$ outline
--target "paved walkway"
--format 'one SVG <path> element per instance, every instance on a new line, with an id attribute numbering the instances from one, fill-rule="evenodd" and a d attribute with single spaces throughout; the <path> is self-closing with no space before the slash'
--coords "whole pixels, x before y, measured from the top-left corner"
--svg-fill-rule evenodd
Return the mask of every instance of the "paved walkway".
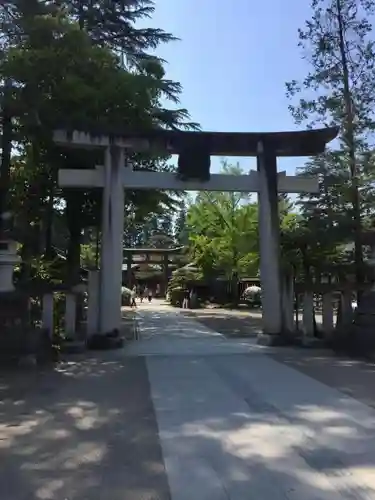
<path id="1" fill-rule="evenodd" d="M 273 350 L 259 347 L 251 340 L 234 339 L 230 340 L 169 308 L 153 302 L 139 307 L 140 340 L 127 345 L 122 351 L 102 352 L 64 362 L 55 372 L 24 377 L 21 384 L 10 385 L 7 377 L 0 378 L 0 500 L 248 500 L 303 500 L 375 499 L 375 409 L 275 359 Z"/>
<path id="2" fill-rule="evenodd" d="M 141 340 L 126 350 L 129 356 L 146 355 L 153 403 L 155 408 L 164 459 L 172 500 L 205 499 L 304 499 L 308 500 L 329 499 L 375 499 L 375 410 L 271 358 L 266 349 L 255 346 L 254 341 L 228 340 L 187 318 L 181 318 L 176 311 L 156 312 L 149 308 L 140 312 Z"/>
<path id="3" fill-rule="evenodd" d="M 138 322 L 140 333 L 140 340 L 128 346 L 126 352 L 128 356 L 180 356 L 201 355 L 238 354 L 251 352 L 255 349 L 257 353 L 259 349 L 256 343 L 256 339 L 233 339 L 229 341 L 221 334 L 206 327 L 193 319 L 180 314 L 178 309 L 174 309 L 170 307 L 161 305 L 157 302 L 153 304 L 140 306 L 137 313 Z"/>

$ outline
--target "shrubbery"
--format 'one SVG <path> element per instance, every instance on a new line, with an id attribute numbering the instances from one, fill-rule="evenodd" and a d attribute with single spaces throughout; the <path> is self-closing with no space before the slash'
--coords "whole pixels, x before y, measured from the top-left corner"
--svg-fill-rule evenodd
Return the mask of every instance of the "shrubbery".
<path id="1" fill-rule="evenodd" d="M 248 305 L 255 306 L 260 306 L 261 304 L 261 288 L 257 286 L 248 286 L 243 293 L 243 299 Z"/>
<path id="2" fill-rule="evenodd" d="M 195 268 L 191 269 L 184 267 L 177 270 L 173 272 L 172 277 L 169 283 L 168 290 L 168 297 L 171 305 L 176 306 L 181 306 L 185 290 L 190 288 L 202 282 L 203 278 L 202 272 Z"/>

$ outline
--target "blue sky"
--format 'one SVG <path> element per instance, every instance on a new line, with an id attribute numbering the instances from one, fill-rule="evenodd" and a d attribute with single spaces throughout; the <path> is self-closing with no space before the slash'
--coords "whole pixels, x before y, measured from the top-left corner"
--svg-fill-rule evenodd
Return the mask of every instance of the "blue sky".
<path id="1" fill-rule="evenodd" d="M 272 131 L 297 129 L 288 110 L 288 101 L 285 95 L 285 82 L 292 79 L 298 79 L 305 76 L 309 68 L 301 58 L 297 31 L 311 15 L 310 0 L 237 0 L 232 2 L 216 0 L 156 0 L 156 11 L 152 19 L 147 21 L 145 25 L 161 28 L 182 40 L 161 46 L 156 53 L 167 60 L 167 77 L 180 82 L 184 88 L 180 104 L 189 110 L 193 120 L 199 122 L 204 130 L 221 131 Z M 286 170 L 291 174 L 305 161 L 301 159 L 279 159 L 279 170 Z M 246 169 L 254 165 L 254 160 L 240 159 L 241 166 Z M 218 170 L 219 158 L 213 161 L 213 171 Z"/>

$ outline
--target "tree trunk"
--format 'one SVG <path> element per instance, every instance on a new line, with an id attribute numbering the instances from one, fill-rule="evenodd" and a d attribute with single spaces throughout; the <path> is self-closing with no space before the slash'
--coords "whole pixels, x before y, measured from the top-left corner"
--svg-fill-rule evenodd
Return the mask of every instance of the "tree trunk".
<path id="1" fill-rule="evenodd" d="M 96 237 L 95 260 L 95 267 L 97 271 L 99 268 L 100 251 L 101 243 L 101 230 L 100 225 L 101 224 L 97 223 L 96 228 Z"/>
<path id="2" fill-rule="evenodd" d="M 8 201 L 7 197 L 8 197 L 10 173 L 11 162 L 12 140 L 13 133 L 12 124 L 12 116 L 10 111 L 9 104 L 12 89 L 10 80 L 7 80 L 4 85 L 3 97 L 2 130 L 2 149 L 0 173 L 0 238 L 3 234 L 4 228 L 4 222 L 1 215 L 7 211 Z"/>
<path id="3" fill-rule="evenodd" d="M 302 257 L 303 273 L 304 271 L 305 280 L 306 284 L 312 284 L 313 282 L 313 278 L 311 270 L 311 264 L 309 259 L 307 255 L 308 251 L 308 249 L 302 249 L 301 251 Z M 313 323 L 314 335 L 316 338 L 317 334 L 317 328 L 315 310 L 315 306 L 313 301 Z"/>
<path id="4" fill-rule="evenodd" d="M 28 283 L 31 278 L 31 268 L 32 250 L 32 246 L 30 234 L 31 230 L 29 228 L 29 231 L 25 232 L 23 238 L 23 244 L 21 250 L 20 278 L 19 276 L 20 283 Z"/>
<path id="5" fill-rule="evenodd" d="M 238 262 L 238 253 L 234 239 L 233 234 L 232 235 L 232 258 L 231 281 L 231 293 L 233 304 L 237 307 L 239 303 L 238 276 L 237 268 Z M 233 226 L 233 221 L 232 222 L 232 228 Z M 233 215 L 232 214 L 232 218 L 233 220 Z"/>
<path id="6" fill-rule="evenodd" d="M 84 16 L 85 14 L 82 1 L 80 1 L 79 5 L 79 9 L 78 18 L 79 28 L 81 31 L 84 30 L 85 21 Z"/>
<path id="7" fill-rule="evenodd" d="M 54 183 L 52 182 L 50 190 L 50 193 L 46 209 L 45 225 L 45 256 L 47 260 L 51 259 L 54 255 L 52 238 L 53 236 L 53 230 L 54 208 Z"/>
<path id="8" fill-rule="evenodd" d="M 80 255 L 82 235 L 82 226 L 80 220 L 80 214 L 82 210 L 82 198 L 79 192 L 71 191 L 65 195 L 66 201 L 66 212 L 68 229 L 70 234 L 67 257 L 67 270 L 66 281 L 72 286 L 80 282 Z"/>
<path id="9" fill-rule="evenodd" d="M 346 115 L 344 137 L 348 147 L 350 166 L 350 173 L 352 181 L 352 201 L 353 213 L 352 218 L 354 234 L 356 279 L 357 283 L 364 283 L 364 277 L 362 243 L 362 235 L 360 201 L 360 195 L 358 183 L 358 175 L 356 161 L 356 150 L 354 132 L 354 116 L 351 92 L 349 82 L 349 74 L 342 15 L 342 7 L 341 0 L 336 0 L 337 12 L 339 31 L 339 43 L 343 74 L 344 98 Z"/>

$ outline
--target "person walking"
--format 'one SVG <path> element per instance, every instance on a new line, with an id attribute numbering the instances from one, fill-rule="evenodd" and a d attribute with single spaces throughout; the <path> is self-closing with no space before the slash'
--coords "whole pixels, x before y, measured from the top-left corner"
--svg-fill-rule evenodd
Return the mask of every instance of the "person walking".
<path id="1" fill-rule="evenodd" d="M 131 291 L 131 305 L 132 309 L 133 307 L 137 307 L 136 302 L 136 286 L 134 286 Z"/>
<path id="2" fill-rule="evenodd" d="M 183 297 L 182 308 L 184 309 L 188 309 L 189 307 L 189 305 L 190 293 L 188 289 L 185 289 L 184 292 Z"/>
<path id="3" fill-rule="evenodd" d="M 196 295 L 194 290 L 193 287 L 190 291 L 189 296 L 189 305 L 188 307 L 193 309 L 195 307 L 196 299 Z"/>
<path id="4" fill-rule="evenodd" d="M 141 286 L 139 292 L 139 296 L 141 304 L 143 302 L 144 294 L 144 290 L 143 286 Z"/>
<path id="5" fill-rule="evenodd" d="M 153 294 L 152 291 L 152 289 L 150 288 L 148 288 L 148 294 L 147 292 L 148 298 L 148 302 L 151 303 Z"/>

